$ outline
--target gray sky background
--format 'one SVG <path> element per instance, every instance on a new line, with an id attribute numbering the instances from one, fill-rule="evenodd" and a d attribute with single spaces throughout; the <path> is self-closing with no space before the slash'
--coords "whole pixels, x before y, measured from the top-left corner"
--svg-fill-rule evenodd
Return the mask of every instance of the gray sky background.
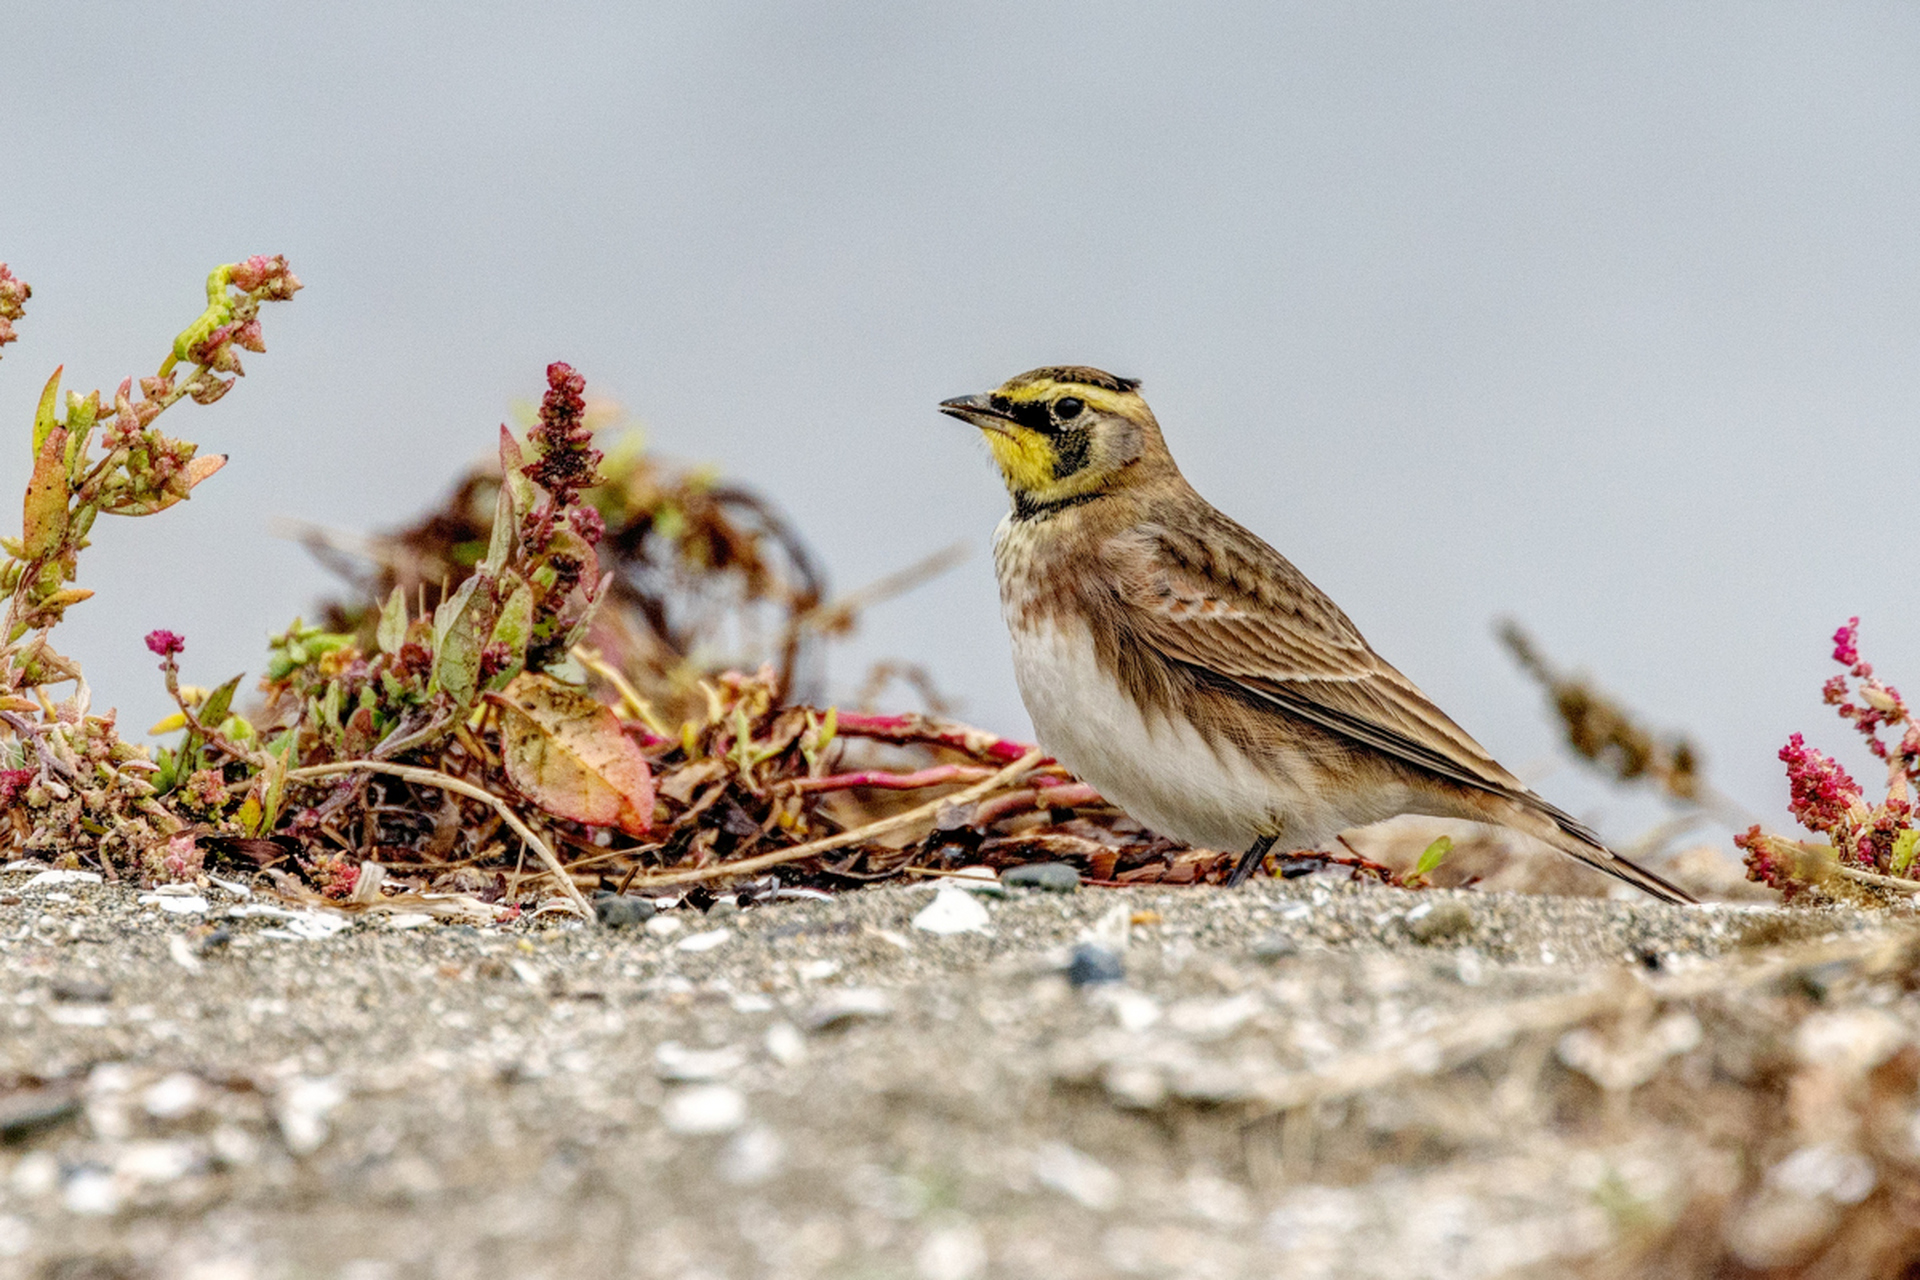
<path id="1" fill-rule="evenodd" d="M 1910 505 L 1920 359 L 1920 9 L 1910 4 L 1023 4 L 12 6 L 0 21 L 0 257 L 37 288 L 20 341 L 0 359 L 0 486 L 24 485 L 33 399 L 55 363 L 82 389 L 151 370 L 199 305 L 206 270 L 250 253 L 286 253 L 308 289 L 265 315 L 269 350 L 223 403 L 171 411 L 169 429 L 233 459 L 187 506 L 143 522 L 102 522 L 80 580 L 97 591 L 59 635 L 137 730 L 166 710 L 141 634 L 163 624 L 188 635 L 188 678 L 208 684 L 261 664 L 265 639 L 330 586 L 301 550 L 267 536 L 275 514 L 356 530 L 400 525 L 433 500 L 558 357 L 637 413 L 659 451 L 714 463 L 785 505 L 846 589 L 964 536 L 979 553 L 936 585 L 875 610 L 831 670 L 845 693 L 877 656 L 923 659 L 978 723 L 1024 733 L 985 547 L 1005 500 L 982 448 L 931 406 L 1041 363 L 1088 362 L 1139 378 L 1199 490 L 1278 546 L 1345 607 L 1371 640 L 1502 758 L 1621 838 L 1653 815 L 1560 767 L 1538 697 L 1496 646 L 1490 622 L 1510 613 L 1657 723 L 1695 732 L 1723 789 L 1784 822 L 1777 748 L 1791 730 L 1839 746 L 1844 728 L 1818 701 L 1833 627 L 1855 612 L 1882 673 L 1920 689 Z"/>

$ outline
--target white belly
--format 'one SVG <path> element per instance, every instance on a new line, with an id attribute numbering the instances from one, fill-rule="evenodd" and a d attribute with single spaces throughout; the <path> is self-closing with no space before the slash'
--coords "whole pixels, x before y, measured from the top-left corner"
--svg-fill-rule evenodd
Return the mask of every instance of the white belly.
<path id="1" fill-rule="evenodd" d="M 1261 768 L 1230 744 L 1210 745 L 1182 714 L 1145 716 L 1112 676 L 1099 668 L 1092 639 L 1084 628 L 1047 623 L 1010 628 L 1017 680 L 1041 747 L 1144 825 L 1160 834 L 1206 848 L 1240 852 L 1262 835 L 1278 835 L 1288 848 L 1313 848 L 1354 823 L 1315 785 L 1321 774 L 1304 756 L 1281 754 L 1276 764 Z"/>

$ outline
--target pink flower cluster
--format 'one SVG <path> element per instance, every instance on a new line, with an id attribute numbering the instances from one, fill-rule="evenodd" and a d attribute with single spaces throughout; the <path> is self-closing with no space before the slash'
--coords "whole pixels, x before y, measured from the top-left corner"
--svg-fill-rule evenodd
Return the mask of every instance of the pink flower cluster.
<path id="1" fill-rule="evenodd" d="M 1790 788 L 1789 808 L 1802 827 L 1825 837 L 1843 864 L 1879 874 L 1907 875 L 1915 870 L 1914 791 L 1920 784 L 1920 727 L 1897 690 L 1875 677 L 1871 665 L 1861 658 L 1858 641 L 1859 619 L 1855 616 L 1833 634 L 1833 658 L 1847 670 L 1824 683 L 1823 698 L 1865 738 L 1870 752 L 1887 763 L 1887 795 L 1879 804 L 1869 803 L 1863 789 L 1836 760 L 1805 744 L 1802 734 L 1794 733 L 1778 755 L 1785 766 Z M 1798 885 L 1787 850 L 1796 843 L 1764 834 L 1757 826 L 1734 841 L 1747 852 L 1749 877 L 1790 890 Z"/>
<path id="2" fill-rule="evenodd" d="M 184 637 L 165 629 L 157 629 L 147 634 L 145 638 L 146 647 L 157 656 L 168 658 L 183 652 L 185 647 Z"/>
<path id="3" fill-rule="evenodd" d="M 1790 788 L 1789 808 L 1799 822 L 1809 830 L 1827 832 L 1865 816 L 1867 809 L 1862 790 L 1841 765 L 1815 748 L 1806 747 L 1802 734 L 1795 732 L 1777 754 L 1786 767 Z"/>
<path id="4" fill-rule="evenodd" d="M 26 791 L 34 782 L 37 776 L 35 771 L 30 769 L 9 769 L 0 771 L 0 812 L 20 802 Z"/>
<path id="5" fill-rule="evenodd" d="M 1858 646 L 1859 619 L 1855 617 L 1835 632 L 1833 659 L 1848 669 L 1846 675 L 1832 677 L 1823 687 L 1824 700 L 1852 723 L 1867 740 L 1869 750 L 1909 783 L 1920 783 L 1920 725 L 1915 722 L 1898 690 L 1874 677 L 1872 666 L 1860 658 Z M 1896 729 L 1903 726 L 1897 747 L 1890 747 L 1878 734 L 1882 728 Z M 1860 681 L 1857 694 L 1850 688 L 1849 677 Z"/>
<path id="6" fill-rule="evenodd" d="M 598 483 L 597 467 L 603 455 L 592 447 L 592 434 L 585 424 L 584 378 L 566 363 L 556 362 L 547 367 L 549 387 L 539 411 L 539 422 L 528 435 L 540 457 L 526 468 L 526 475 L 552 494 L 556 511 L 573 505 L 579 491 Z"/>
<path id="7" fill-rule="evenodd" d="M 231 266 L 230 279 L 232 284 L 249 294 L 256 294 L 263 300 L 287 300 L 303 286 L 292 272 L 284 255 L 271 255 L 255 255 Z"/>
<path id="8" fill-rule="evenodd" d="M 21 319 L 24 313 L 24 303 L 31 295 L 32 291 L 29 285 L 12 274 L 5 263 L 0 262 L 0 347 L 14 341 L 18 338 L 12 322 Z"/>

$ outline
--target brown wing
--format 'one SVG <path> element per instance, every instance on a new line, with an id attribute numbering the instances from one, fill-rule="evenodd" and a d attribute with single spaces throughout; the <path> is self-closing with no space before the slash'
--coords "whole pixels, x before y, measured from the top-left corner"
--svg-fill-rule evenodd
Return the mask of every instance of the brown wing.
<path id="1" fill-rule="evenodd" d="M 1199 527 L 1145 523 L 1107 540 L 1102 547 L 1132 636 L 1169 659 L 1221 675 L 1261 700 L 1441 777 L 1500 796 L 1540 813 L 1564 832 L 1563 851 L 1671 903 L 1694 901 L 1677 886 L 1614 853 L 1587 827 L 1527 789 L 1406 679 L 1371 650 L 1349 619 L 1283 557 L 1238 524 L 1211 508 Z"/>
<path id="2" fill-rule="evenodd" d="M 1190 530 L 1159 524 L 1140 525 L 1107 541 L 1103 551 L 1135 635 L 1168 658 L 1221 674 L 1258 697 L 1358 742 L 1462 784 L 1499 794 L 1574 822 L 1532 794 L 1410 682 L 1375 653 L 1340 609 L 1276 551 L 1227 517 L 1212 511 L 1206 526 Z"/>

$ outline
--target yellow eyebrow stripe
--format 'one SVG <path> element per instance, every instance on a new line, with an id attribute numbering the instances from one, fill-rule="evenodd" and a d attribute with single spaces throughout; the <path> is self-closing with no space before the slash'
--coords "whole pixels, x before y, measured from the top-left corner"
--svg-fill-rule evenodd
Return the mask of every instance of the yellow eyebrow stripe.
<path id="1" fill-rule="evenodd" d="M 1102 412 L 1115 413 L 1122 412 L 1125 403 L 1138 397 L 1084 384 L 1045 379 L 1001 387 L 993 394 L 1011 403 L 1027 403 L 1052 400 L 1070 394 L 1081 399 L 1090 406 Z"/>

